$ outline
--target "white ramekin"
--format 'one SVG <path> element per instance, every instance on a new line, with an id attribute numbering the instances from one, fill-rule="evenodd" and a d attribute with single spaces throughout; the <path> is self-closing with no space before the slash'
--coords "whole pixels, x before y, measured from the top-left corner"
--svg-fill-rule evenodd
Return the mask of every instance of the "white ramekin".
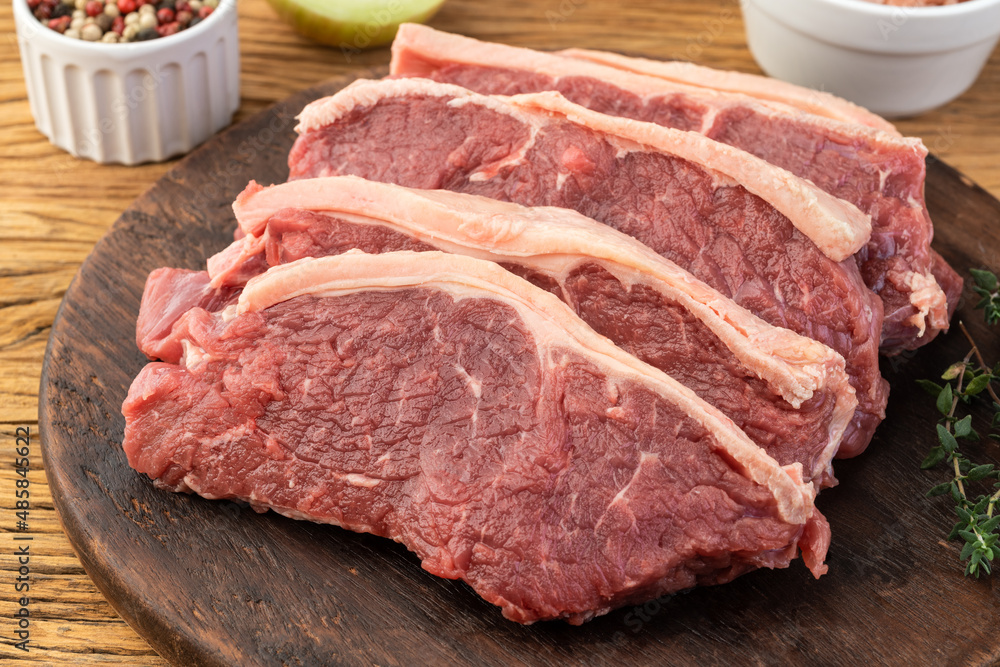
<path id="1" fill-rule="evenodd" d="M 953 100 L 972 85 L 1000 38 L 1000 0 L 971 0 L 954 5 L 934 7 L 895 7 L 854 0 L 741 0 L 749 47 L 761 68 L 775 78 L 842 96 L 883 115 L 895 117 L 922 113 Z"/>
<path id="2" fill-rule="evenodd" d="M 142 42 L 111 44 L 73 39 L 52 30 L 34 18 L 25 0 L 13 0 L 15 22 L 30 106 L 37 128 L 54 144 L 76 156 L 104 163 L 135 164 L 163 160 L 187 152 L 230 123 L 239 103 L 239 57 L 236 0 L 222 0 L 214 13 L 196 26 L 167 37 Z"/>

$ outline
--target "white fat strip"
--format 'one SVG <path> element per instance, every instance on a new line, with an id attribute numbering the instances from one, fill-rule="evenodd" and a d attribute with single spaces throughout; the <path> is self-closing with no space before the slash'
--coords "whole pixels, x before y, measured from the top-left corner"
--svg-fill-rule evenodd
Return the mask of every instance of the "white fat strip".
<path id="1" fill-rule="evenodd" d="M 214 358 L 202 348 L 193 343 L 187 338 L 183 338 L 181 341 L 183 352 L 181 364 L 189 371 L 193 370 L 208 362 L 212 361 Z"/>
<path id="2" fill-rule="evenodd" d="M 645 153 L 650 152 L 650 148 L 646 146 L 627 139 L 622 138 L 611 135 L 607 135 L 606 139 L 609 144 L 616 149 L 616 159 L 620 160 L 632 153 Z M 741 185 L 735 178 L 711 168 L 702 165 L 698 165 L 699 169 L 704 171 L 710 175 L 713 190 L 717 190 L 724 187 L 736 187 Z M 680 157 L 680 159 L 686 160 L 686 158 Z"/>
<path id="3" fill-rule="evenodd" d="M 476 399 L 480 399 L 482 392 L 482 383 L 470 374 L 468 372 L 465 368 L 458 364 L 454 364 L 454 369 L 464 378 L 468 387 L 469 387 Z"/>
<path id="4" fill-rule="evenodd" d="M 924 206 L 919 200 L 915 199 L 912 195 L 907 195 L 907 203 L 909 207 L 922 211 L 924 208 Z"/>
<path id="5" fill-rule="evenodd" d="M 948 323 L 947 312 L 947 297 L 932 273 L 922 274 L 914 272 L 905 272 L 904 277 L 905 284 L 911 289 L 910 303 L 917 312 L 907 319 L 907 323 L 918 328 L 920 337 L 924 335 L 926 327 L 926 320 L 929 318 L 933 326 L 940 328 L 946 327 Z"/>
<path id="6" fill-rule="evenodd" d="M 305 107 L 297 118 L 299 122 L 294 130 L 300 135 L 336 121 L 356 107 L 371 107 L 388 98 L 412 96 L 423 97 L 449 97 L 457 99 L 469 97 L 483 97 L 459 86 L 443 83 L 433 82 L 419 78 L 403 78 L 399 79 L 368 80 L 360 79 L 355 81 L 335 95 L 316 100 Z M 516 117 L 516 110 L 504 111 L 500 102 L 494 102 L 495 110 Z M 492 106 L 488 102 L 483 106 Z"/>
<path id="7" fill-rule="evenodd" d="M 353 486 L 357 486 L 367 488 L 373 488 L 383 481 L 383 480 L 356 473 L 350 473 L 343 477 L 347 483 Z"/>
<path id="8" fill-rule="evenodd" d="M 595 525 L 595 532 L 599 529 L 613 507 L 620 506 L 632 516 L 633 524 L 636 518 L 629 507 L 629 502 L 626 497 L 631 486 L 641 475 L 645 468 L 658 462 L 659 456 L 653 453 L 641 451 L 639 461 L 629 481 L 624 485 L 610 502 L 607 509 Z"/>
<path id="9" fill-rule="evenodd" d="M 884 193 L 885 187 L 888 179 L 892 174 L 892 169 L 879 169 L 879 186 L 878 190 L 880 193 Z"/>
<path id="10" fill-rule="evenodd" d="M 611 502 L 611 506 L 620 502 L 626 502 L 625 497 L 629 489 L 633 483 L 640 475 L 645 467 L 656 464 L 659 460 L 659 456 L 653 453 L 642 451 L 640 454 L 640 459 L 631 479 L 616 495 Z"/>
<path id="11" fill-rule="evenodd" d="M 776 102 L 835 120 L 866 125 L 888 132 L 894 136 L 899 136 L 898 132 L 890 123 L 852 103 L 830 94 L 800 87 L 760 76 L 728 71 L 720 71 L 688 63 L 633 58 L 607 52 L 578 49 L 569 49 L 558 54 L 565 57 L 578 58 L 628 71 L 723 92 L 747 94 L 757 100 Z"/>
<path id="12" fill-rule="evenodd" d="M 714 105 L 709 107 L 703 117 L 701 127 L 698 131 L 702 134 L 708 135 L 715 123 L 720 108 Z"/>

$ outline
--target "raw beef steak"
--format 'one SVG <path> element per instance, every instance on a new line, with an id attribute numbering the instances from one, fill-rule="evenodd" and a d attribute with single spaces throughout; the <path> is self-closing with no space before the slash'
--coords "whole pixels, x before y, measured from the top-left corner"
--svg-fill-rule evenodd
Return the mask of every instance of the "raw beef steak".
<path id="1" fill-rule="evenodd" d="M 677 82 L 668 76 L 647 76 L 653 68 L 641 61 L 605 57 L 605 64 L 479 41 L 411 24 L 400 29 L 393 47 L 392 74 L 428 77 L 489 94 L 512 94 L 556 90 L 575 103 L 606 113 L 697 132 L 747 151 L 812 182 L 830 194 L 849 201 L 872 216 L 873 233 L 856 257 L 867 285 L 882 298 L 885 314 L 881 345 L 886 354 L 915 348 L 930 341 L 941 330 L 947 330 L 961 287 L 961 278 L 929 248 L 934 231 L 923 199 L 926 147 L 917 139 L 907 139 L 869 127 L 805 113 L 784 104 Z"/>
<path id="2" fill-rule="evenodd" d="M 859 124 L 897 136 L 902 136 L 892 123 L 874 113 L 847 100 L 825 92 L 807 88 L 769 77 L 732 71 L 720 70 L 683 61 L 665 61 L 625 56 L 610 52 L 574 48 L 559 51 L 557 55 L 588 61 L 639 74 L 651 76 L 686 85 L 716 91 L 745 94 L 756 99 L 788 106 L 815 115 L 846 123 Z M 422 43 L 423 27 L 408 23 L 402 33 L 401 48 L 405 48 L 409 38 L 418 44 Z"/>
<path id="3" fill-rule="evenodd" d="M 150 363 L 135 380 L 123 406 L 126 422 L 124 447 L 131 465 L 170 490 L 195 492 L 207 498 L 236 498 L 288 515 L 387 537 L 405 544 L 434 575 L 464 580 L 511 619 L 523 623 L 558 617 L 577 624 L 622 605 L 636 603 L 700 584 L 722 583 L 757 567 L 786 567 L 799 551 L 817 577 L 830 539 L 828 525 L 812 504 L 813 487 L 797 478 L 798 467 L 782 468 L 722 415 L 684 387 L 592 332 L 559 300 L 490 262 L 437 252 L 372 254 L 354 253 L 281 265 L 250 281 L 234 306 L 218 314 L 195 308 L 184 315 L 172 333 L 185 349 L 179 364 Z"/>
<path id="4" fill-rule="evenodd" d="M 243 238 L 208 261 L 213 284 L 226 293 L 271 266 L 304 258 L 339 254 L 355 248 L 372 254 L 397 250 L 442 250 L 493 261 L 560 297 L 591 327 L 624 349 L 676 379 L 732 419 L 746 434 L 781 464 L 803 463 L 805 478 L 825 487 L 833 482 L 831 462 L 857 404 L 840 355 L 820 343 L 766 323 L 635 240 L 567 209 L 522 207 L 485 198 L 442 191 L 422 191 L 349 177 L 298 180 L 265 189 L 252 183 L 233 205 Z M 202 301 L 201 291 L 193 290 L 193 300 Z M 156 317 L 159 313 L 144 310 L 145 317 Z"/>
<path id="5" fill-rule="evenodd" d="M 853 456 L 864 450 L 883 415 L 888 388 L 877 368 L 882 305 L 863 283 L 851 255 L 864 242 L 866 217 L 852 206 L 753 156 L 698 135 L 592 112 L 551 93 L 504 98 L 482 96 L 455 86 L 416 79 L 357 82 L 334 96 L 310 104 L 300 116 L 300 135 L 289 157 L 291 179 L 346 174 L 413 187 L 470 193 L 531 206 L 550 205 L 573 209 L 632 236 L 774 326 L 784 327 L 827 344 L 843 356 L 860 405 L 841 445 L 839 456 Z M 833 261 L 827 254 L 848 260 Z"/>

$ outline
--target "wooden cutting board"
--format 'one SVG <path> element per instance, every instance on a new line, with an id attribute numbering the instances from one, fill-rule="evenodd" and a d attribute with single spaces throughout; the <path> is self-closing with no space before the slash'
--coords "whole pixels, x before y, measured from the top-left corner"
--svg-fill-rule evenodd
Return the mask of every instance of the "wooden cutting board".
<path id="1" fill-rule="evenodd" d="M 60 519 L 88 573 L 122 617 L 162 655 L 178 665 L 643 664 L 989 664 L 1000 660 L 1000 620 L 992 581 L 963 578 L 956 545 L 942 539 L 953 521 L 945 499 L 925 500 L 925 489 L 946 479 L 945 471 L 919 471 L 919 463 L 933 443 L 936 416 L 931 399 L 915 386 L 915 378 L 934 378 L 969 349 L 958 329 L 921 350 L 882 363 L 892 387 L 888 413 L 867 454 L 836 465 L 840 486 L 824 492 L 817 503 L 834 529 L 827 576 L 814 581 L 799 560 L 786 570 L 754 572 L 724 586 L 704 588 L 614 612 L 578 628 L 556 621 L 525 627 L 510 622 L 463 584 L 430 576 L 403 547 L 384 539 L 255 512 L 243 506 L 160 491 L 128 466 L 120 445 L 125 422 L 119 410 L 131 381 L 146 361 L 134 344 L 134 325 L 146 274 L 160 266 L 203 269 L 205 258 L 229 244 L 236 223 L 229 205 L 251 178 L 265 184 L 286 180 L 285 157 L 294 137 L 294 117 L 308 101 L 339 90 L 354 78 L 337 78 L 296 95 L 212 140 L 178 165 L 127 210 L 86 261 L 66 295 L 52 330 L 42 378 L 39 415 L 46 471 Z M 942 162 L 929 161 L 926 196 L 937 230 L 935 246 L 964 275 L 969 267 L 1000 266 L 1000 203 Z M 1000 360 L 1000 345 L 966 298 L 958 308 L 990 361 Z M 997 459 L 995 442 L 972 453 Z"/>

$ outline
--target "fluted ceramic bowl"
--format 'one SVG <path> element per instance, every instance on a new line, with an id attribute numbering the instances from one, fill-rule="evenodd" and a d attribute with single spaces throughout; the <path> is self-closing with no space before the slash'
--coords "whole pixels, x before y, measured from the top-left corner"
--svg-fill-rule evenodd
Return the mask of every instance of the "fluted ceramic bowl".
<path id="1" fill-rule="evenodd" d="M 13 0 L 16 29 L 30 106 L 37 128 L 54 144 L 76 156 L 104 163 L 134 164 L 161 161 L 187 152 L 229 124 L 239 104 L 239 57 L 236 0 L 221 0 L 216 10 L 198 25 L 170 36 L 142 42 L 113 44 L 72 39 L 48 28 L 34 18 L 25 0 Z"/>
<path id="2" fill-rule="evenodd" d="M 741 0 L 749 47 L 761 68 L 773 77 L 842 96 L 885 116 L 895 117 L 919 114 L 949 102 L 971 87 L 1000 38 L 1000 0 L 970 0 L 954 5 L 926 7 L 902 7 L 881 5 L 860 0 Z"/>

